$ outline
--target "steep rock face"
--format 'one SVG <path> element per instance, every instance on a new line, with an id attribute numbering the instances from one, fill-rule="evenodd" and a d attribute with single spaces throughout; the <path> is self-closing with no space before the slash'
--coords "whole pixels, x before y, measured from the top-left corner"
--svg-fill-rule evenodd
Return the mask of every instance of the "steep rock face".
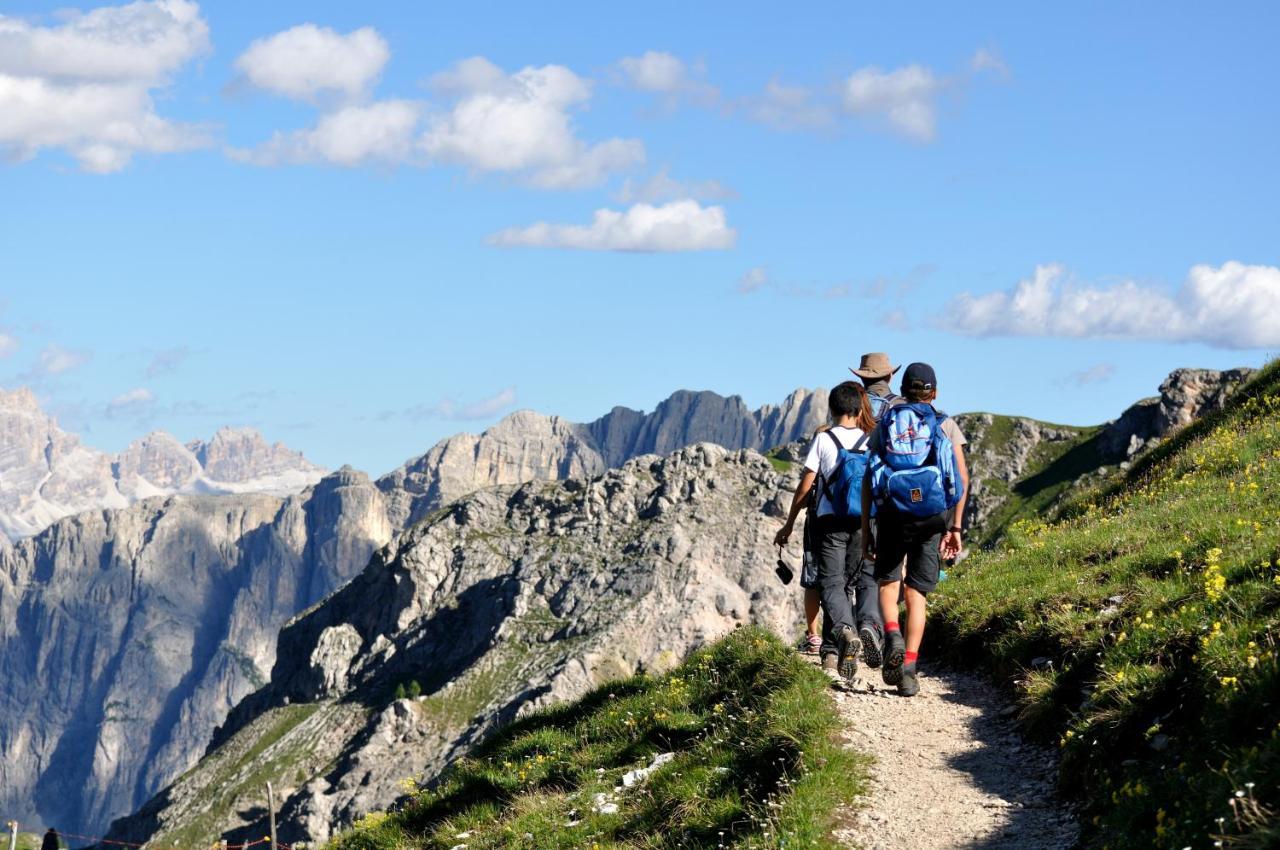
<path id="1" fill-rule="evenodd" d="M 1240 368 L 1222 371 L 1184 368 L 1173 371 L 1160 386 L 1158 396 L 1140 401 L 1129 408 L 1116 420 L 1109 424 L 1102 436 L 1101 450 L 1109 462 L 1127 460 L 1205 413 L 1221 409 L 1229 395 L 1257 371 L 1250 368 Z"/>
<path id="2" fill-rule="evenodd" d="M 646 455 L 590 481 L 529 484 L 477 492 L 411 529 L 375 555 L 367 570 L 324 603 L 283 630 L 270 684 L 237 706 L 200 765 L 111 832 L 118 840 L 207 842 L 224 833 L 233 840 L 262 833 L 255 774 L 267 769 L 284 786 L 281 840 L 323 840 L 337 827 L 402 796 L 401 779 L 432 776 L 495 726 L 531 708 L 577 696 L 603 680 L 673 664 L 689 650 L 744 622 L 761 622 L 788 632 L 799 622 L 799 593 L 773 576 L 775 520 L 767 508 L 794 481 L 756 453 L 700 444 L 661 460 Z M 391 698 L 395 685 L 418 681 L 427 696 L 417 700 Z"/>
<path id="3" fill-rule="evenodd" d="M 462 434 L 441 441 L 427 453 L 379 480 L 379 487 L 389 496 L 393 524 L 402 528 L 434 510 L 481 487 L 595 475 L 642 454 L 666 454 L 699 442 L 711 442 L 731 449 L 750 448 L 760 451 L 810 434 L 827 416 L 826 391 L 795 390 L 782 404 L 750 411 L 739 396 L 724 397 L 712 392 L 677 391 L 649 414 L 621 407 L 584 426 L 525 410 L 512 414 L 479 436 Z"/>
<path id="4" fill-rule="evenodd" d="M 89 510 L 119 508 L 144 498 L 175 493 L 224 493 L 257 492 L 285 495 L 296 493 L 319 480 L 325 471 L 281 444 L 269 445 L 252 429 L 221 429 L 208 444 L 199 442 L 186 446 L 162 431 L 138 439 L 116 457 L 81 444 L 77 437 L 60 429 L 53 417 L 43 412 L 29 389 L 24 388 L 11 392 L 0 391 L 0 532 L 14 540 L 34 535 L 61 518 Z"/>
<path id="5" fill-rule="evenodd" d="M 121 510 L 89 512 L 59 521 L 39 535 L 0 549 L 0 680 L 8 683 L 0 692 L 0 808 L 27 823 L 54 823 L 69 831 L 92 834 L 120 812 L 131 810 L 187 768 L 231 707 L 262 683 L 274 660 L 277 631 L 287 619 L 335 590 L 367 563 L 370 553 L 390 538 L 382 496 L 364 475 L 345 469 L 321 481 L 312 491 L 287 499 L 258 494 L 222 498 L 177 496 L 150 499 Z"/>

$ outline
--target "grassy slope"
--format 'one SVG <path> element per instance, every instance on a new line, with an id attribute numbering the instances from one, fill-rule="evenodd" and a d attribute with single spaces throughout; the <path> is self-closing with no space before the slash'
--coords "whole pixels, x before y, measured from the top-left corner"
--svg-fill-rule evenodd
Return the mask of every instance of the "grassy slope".
<path id="1" fill-rule="evenodd" d="M 1280 632 L 1280 364 L 1273 363 L 1240 391 L 1229 408 L 1186 430 L 1058 524 L 1015 523 L 998 551 L 977 554 L 961 566 L 934 597 L 930 652 L 958 660 L 977 658 L 1019 690 L 1023 719 L 1033 732 L 1058 740 L 1063 750 L 1062 785 L 1081 794 L 1089 845 L 1115 848 L 1209 846 L 1267 847 L 1280 845 L 1280 675 L 1276 653 Z"/>
<path id="2" fill-rule="evenodd" d="M 865 786 L 866 766 L 862 758 L 843 749 L 835 739 L 838 724 L 823 675 L 764 630 L 743 627 L 661 678 L 638 676 L 603 687 L 580 700 L 518 721 L 449 769 L 436 788 L 420 792 L 399 812 L 368 817 L 332 843 L 333 850 L 390 850 L 401 848 L 490 848 L 829 847 L 835 806 L 856 796 Z M 672 751 L 676 756 L 638 787 L 614 792 L 626 771 L 649 764 L 654 755 Z M 616 812 L 597 811 L 596 794 L 619 806 Z"/>

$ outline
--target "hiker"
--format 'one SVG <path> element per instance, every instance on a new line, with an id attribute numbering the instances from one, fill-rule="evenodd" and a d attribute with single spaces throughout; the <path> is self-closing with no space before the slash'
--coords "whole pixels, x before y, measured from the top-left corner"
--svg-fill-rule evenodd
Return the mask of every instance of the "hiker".
<path id="1" fill-rule="evenodd" d="M 58 833 L 53 827 L 49 827 L 43 838 L 41 845 L 41 850 L 60 850 L 60 843 Z"/>
<path id="2" fill-rule="evenodd" d="M 918 694 L 917 661 L 926 622 L 927 595 L 938 585 L 940 559 L 956 558 L 962 548 L 961 527 L 968 486 L 968 474 L 963 447 L 968 442 L 955 422 L 933 406 L 938 387 L 934 369 L 926 363 L 912 363 L 904 371 L 901 388 L 905 401 L 885 409 L 870 441 L 871 467 L 863 481 L 862 530 L 863 557 L 874 561 L 885 634 L 882 673 L 884 683 L 897 686 L 901 696 Z M 905 637 L 898 622 L 900 592 L 905 595 L 907 621 Z M 872 503 L 877 507 L 877 526 L 873 536 L 869 522 Z"/>
<path id="3" fill-rule="evenodd" d="M 859 557 L 853 579 L 856 627 L 863 646 L 863 658 L 868 667 L 877 668 L 881 665 L 883 643 L 883 622 L 880 611 L 879 586 L 875 577 L 875 561 Z M 851 372 L 860 379 L 868 396 L 873 417 L 878 422 L 885 409 L 906 400 L 892 391 L 889 380 L 902 367 L 892 364 L 888 355 L 881 351 L 862 354 L 858 368 L 849 368 Z M 873 515 L 867 518 L 873 539 L 875 534 L 874 503 L 872 509 Z"/>
<path id="4" fill-rule="evenodd" d="M 857 668 L 857 638 L 852 607 L 848 591 L 849 576 L 854 573 L 861 550 L 859 515 L 862 510 L 861 483 L 868 461 L 867 446 L 874 423 L 866 391 L 858 384 L 848 380 L 832 389 L 829 395 L 830 428 L 817 434 L 811 443 L 800 482 L 795 491 L 788 518 L 775 537 L 775 544 L 786 545 L 794 528 L 795 521 L 817 485 L 817 499 L 814 524 L 818 575 L 824 620 L 829 620 L 835 649 L 834 666 L 845 679 L 852 680 Z"/>

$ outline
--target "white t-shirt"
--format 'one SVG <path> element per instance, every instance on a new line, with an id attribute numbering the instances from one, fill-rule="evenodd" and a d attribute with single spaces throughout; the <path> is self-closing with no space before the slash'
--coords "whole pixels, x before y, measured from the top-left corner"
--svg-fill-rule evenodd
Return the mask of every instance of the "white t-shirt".
<path id="1" fill-rule="evenodd" d="M 812 440 L 804 466 L 807 470 L 819 473 L 814 485 L 818 492 L 817 515 L 822 516 L 834 513 L 834 509 L 828 501 L 823 491 L 822 480 L 833 473 L 838 461 L 838 452 L 830 436 L 820 433 Z M 862 429 L 834 426 L 827 433 L 836 437 L 843 448 L 852 449 L 864 435 Z"/>

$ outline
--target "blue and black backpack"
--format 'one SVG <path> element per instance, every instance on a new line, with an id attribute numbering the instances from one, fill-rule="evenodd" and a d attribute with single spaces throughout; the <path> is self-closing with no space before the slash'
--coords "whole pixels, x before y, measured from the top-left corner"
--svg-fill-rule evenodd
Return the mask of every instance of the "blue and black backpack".
<path id="1" fill-rule="evenodd" d="M 837 462 L 830 478 L 819 474 L 823 494 L 833 510 L 833 515 L 841 517 L 860 518 L 862 514 L 861 507 L 863 480 L 868 468 L 869 456 L 865 448 L 870 436 L 864 432 L 852 448 L 845 448 L 830 430 L 819 435 L 819 440 L 824 434 L 832 439 L 837 451 Z"/>
<path id="2" fill-rule="evenodd" d="M 877 506 L 889 506 L 904 514 L 919 517 L 935 516 L 955 506 L 964 493 L 964 485 L 957 474 L 954 447 L 940 427 L 947 415 L 938 413 L 930 404 L 903 402 L 885 409 L 878 422 L 878 450 L 871 462 L 872 494 Z"/>

